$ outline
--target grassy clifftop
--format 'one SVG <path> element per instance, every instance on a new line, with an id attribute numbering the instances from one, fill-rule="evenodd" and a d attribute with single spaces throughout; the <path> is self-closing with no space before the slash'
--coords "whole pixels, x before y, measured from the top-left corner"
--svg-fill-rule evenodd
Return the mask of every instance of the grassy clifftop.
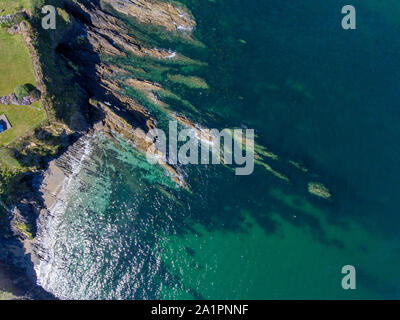
<path id="1" fill-rule="evenodd" d="M 31 0 L 1 0 L 0 3 L 0 15 L 4 15 L 11 14 L 17 11 L 24 9 L 30 9 L 31 7 Z"/>
<path id="2" fill-rule="evenodd" d="M 28 49 L 20 35 L 9 35 L 5 29 L 0 29 L 0 96 L 4 96 L 12 93 L 17 85 L 29 83 L 29 84 L 36 85 L 32 63 Z M 12 126 L 12 128 L 0 134 L 0 146 L 5 146 L 24 133 L 39 124 L 44 118 L 44 113 L 40 106 L 40 102 L 35 102 L 32 107 L 28 106 L 0 105 L 0 114 L 6 114 Z"/>
<path id="3" fill-rule="evenodd" d="M 76 114 L 77 106 L 83 100 L 78 96 L 82 93 L 74 84 L 72 73 L 66 62 L 58 60 L 55 56 L 57 43 L 68 28 L 68 21 L 60 14 L 57 18 L 57 30 L 48 31 L 41 28 L 42 13 L 41 8 L 48 3 L 56 6 L 63 1 L 49 0 L 0 0 L 0 17 L 23 9 L 27 13 L 26 20 L 19 24 L 20 30 L 19 34 L 10 35 L 5 27 L 0 28 L 0 96 L 6 96 L 13 92 L 17 85 L 29 84 L 34 85 L 41 91 L 41 100 L 30 106 L 0 105 L 0 115 L 5 113 L 13 128 L 0 134 L 0 193 L 4 201 L 16 194 L 14 186 L 21 185 L 19 181 L 25 173 L 37 169 L 43 169 L 50 158 L 56 156 L 60 149 L 68 143 L 67 135 L 73 131 L 69 129 L 72 115 Z M 22 192 L 21 188 L 16 189 Z"/>

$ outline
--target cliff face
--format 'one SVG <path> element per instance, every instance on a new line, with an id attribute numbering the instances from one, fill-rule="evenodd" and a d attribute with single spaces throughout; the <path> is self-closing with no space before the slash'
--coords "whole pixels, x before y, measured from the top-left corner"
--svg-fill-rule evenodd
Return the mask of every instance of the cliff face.
<path id="1" fill-rule="evenodd" d="M 109 133 L 117 133 L 128 139 L 139 151 L 146 152 L 150 150 L 157 156 L 161 152 L 155 148 L 153 139 L 146 136 L 150 130 L 155 128 L 157 121 L 143 105 L 125 95 L 121 94 L 126 83 L 146 83 L 138 79 L 130 78 L 127 72 L 112 64 L 103 62 L 103 56 L 123 57 L 130 53 L 140 58 L 147 57 L 161 61 L 171 59 L 171 52 L 160 48 L 149 47 L 137 40 L 130 34 L 128 29 L 121 21 L 111 14 L 103 10 L 102 5 L 110 5 L 116 10 L 142 23 L 147 23 L 160 26 L 168 32 L 175 32 L 177 36 L 187 37 L 195 23 L 190 14 L 166 2 L 150 1 L 110 1 L 92 2 L 79 0 L 77 1 L 64 1 L 64 8 L 73 21 L 73 26 L 68 34 L 57 47 L 58 54 L 72 63 L 79 70 L 76 74 L 77 81 L 86 92 L 90 98 L 88 105 L 89 120 L 95 127 Z M 174 181 L 183 186 L 186 185 L 174 167 L 164 164 L 163 165 L 170 174 Z M 148 92 L 147 87 L 130 86 L 142 92 Z M 129 79 L 122 82 L 117 79 L 122 76 Z M 158 88 L 158 85 L 148 82 L 150 86 Z M 184 26 L 185 32 L 180 31 L 180 26 Z"/>
<path id="2" fill-rule="evenodd" d="M 183 84 L 194 90 L 207 90 L 208 86 L 203 79 L 180 74 L 177 66 L 172 75 L 164 71 L 173 65 L 183 66 L 187 69 L 202 67 L 202 63 L 166 49 L 157 47 L 156 42 L 146 41 L 150 36 L 141 34 L 141 27 L 162 32 L 186 44 L 199 45 L 191 34 L 196 24 L 190 12 L 183 7 L 160 0 L 49 0 L 62 14 L 64 22 L 58 20 L 57 31 L 42 31 L 38 20 L 22 32 L 33 59 L 37 81 L 50 122 L 35 133 L 36 138 L 57 136 L 56 144 L 61 147 L 56 159 L 34 154 L 33 159 L 39 163 L 38 168 L 42 169 L 25 175 L 19 180 L 18 191 L 12 199 L 15 205 L 11 208 L 0 202 L 0 206 L 6 210 L 11 220 L 10 227 L 13 237 L 0 241 L 0 260 L 19 269 L 15 274 L 31 292 L 35 291 L 35 298 L 51 297 L 34 285 L 36 277 L 33 267 L 38 261 L 45 261 L 47 254 L 41 243 L 43 232 L 40 225 L 46 225 L 47 220 L 52 218 L 51 208 L 58 201 L 62 201 L 62 183 L 74 177 L 74 172 L 82 160 L 95 132 L 100 131 L 113 139 L 116 134 L 123 136 L 137 149 L 142 152 L 152 151 L 155 156 L 162 158 L 161 151 L 156 148 L 153 137 L 147 134 L 161 123 L 159 114 L 179 122 L 182 126 L 194 128 L 199 139 L 210 142 L 213 138 L 201 127 L 190 120 L 190 114 L 198 114 L 196 108 L 173 91 L 175 84 Z M 271 167 L 265 160 L 279 161 L 278 157 L 262 146 L 255 144 L 255 163 L 284 181 L 289 182 L 288 178 Z M 178 168 L 167 164 L 163 164 L 166 171 L 178 185 L 186 186 Z M 329 190 L 317 183 L 311 183 L 308 187 L 313 194 L 325 198 L 330 197 Z M 172 112 L 167 100 L 177 101 L 187 114 Z M 302 171 L 307 169 L 292 161 L 291 165 Z M 135 94 L 127 95 L 127 89 L 131 89 Z M 167 84 L 159 79 L 167 79 L 172 85 Z M 148 105 L 155 107 L 158 112 L 154 112 Z M 139 27 L 137 34 L 131 31 Z M 28 148 L 34 143 L 28 140 Z M 28 277 L 32 283 L 26 283 Z M 203 120 L 208 115 L 202 115 Z"/>
<path id="3" fill-rule="evenodd" d="M 159 84 L 131 77 L 129 73 L 112 63 L 105 62 L 104 57 L 122 58 L 132 54 L 137 57 L 168 61 L 172 59 L 185 59 L 185 57 L 173 54 L 168 50 L 149 45 L 135 38 L 124 23 L 110 12 L 114 10 L 137 23 L 154 25 L 187 41 L 192 41 L 190 35 L 195 23 L 190 13 L 184 9 L 163 1 L 132 1 L 124 0 L 112 1 L 62 0 L 53 2 L 68 19 L 56 33 L 40 31 L 38 22 L 25 25 L 21 32 L 30 50 L 35 67 L 36 78 L 50 122 L 48 126 L 40 129 L 36 135 L 62 130 L 63 144 L 68 146 L 52 161 L 43 157 L 39 160 L 47 170 L 32 172 L 21 178 L 23 185 L 28 187 L 15 194 L 13 200 L 15 204 L 9 211 L 11 232 L 14 236 L 8 240 L 0 241 L 0 260 L 23 271 L 35 286 L 36 278 L 32 265 L 45 256 L 40 245 L 40 230 L 36 230 L 37 220 L 50 218 L 50 209 L 59 196 L 59 189 L 63 181 L 71 176 L 76 164 L 82 160 L 84 147 L 97 129 L 112 137 L 116 134 L 122 135 L 136 148 L 142 152 L 152 151 L 156 156 L 161 152 L 155 148 L 154 139 L 147 137 L 148 132 L 157 126 L 157 120 L 142 104 L 123 93 L 126 85 L 155 98 L 153 91 L 164 90 Z M 165 164 L 164 168 L 178 185 L 185 186 L 185 182 L 175 167 Z M 33 297 L 46 298 L 52 297 L 37 289 L 30 289 L 38 290 Z"/>
<path id="4" fill-rule="evenodd" d="M 25 186 L 31 186 L 14 195 L 13 201 L 18 204 L 12 208 L 12 217 L 11 228 L 15 236 L 24 242 L 25 248 L 37 258 L 36 250 L 31 241 L 36 235 L 36 221 L 39 216 L 47 215 L 49 206 L 56 200 L 59 186 L 65 178 L 69 177 L 75 164 L 82 156 L 81 151 L 82 143 L 97 130 L 104 132 L 111 138 L 116 134 L 123 136 L 137 149 L 142 152 L 149 152 L 162 159 L 161 151 L 156 148 L 153 137 L 147 134 L 157 127 L 157 120 L 143 104 L 123 93 L 127 86 L 144 95 L 153 102 L 169 117 L 178 121 L 184 126 L 195 127 L 187 118 L 179 116 L 169 111 L 167 104 L 158 99 L 156 93 L 161 92 L 179 98 L 157 83 L 132 76 L 130 72 L 108 61 L 105 57 L 123 58 L 129 55 L 158 62 L 193 63 L 191 59 L 165 49 L 156 47 L 136 38 L 130 32 L 129 26 L 113 13 L 117 13 L 139 24 L 155 26 L 176 37 L 192 42 L 191 33 L 196 24 L 191 14 L 185 8 L 162 1 L 147 0 L 133 1 L 54 0 L 52 4 L 57 5 L 58 13 L 63 15 L 64 21 L 61 25 L 58 20 L 57 30 L 53 32 L 40 30 L 40 20 L 21 26 L 20 30 L 30 50 L 35 67 L 35 73 L 50 124 L 37 134 L 53 133 L 58 134 L 62 129 L 63 145 L 71 145 L 62 151 L 55 160 L 50 162 L 43 157 L 39 160 L 47 170 L 29 174 L 22 178 Z M 172 180 L 182 187 L 187 186 L 177 168 L 167 164 L 162 164 Z M 14 263 L 24 265 L 20 260 L 26 257 L 15 256 Z M 71 100 L 65 99 L 71 91 Z"/>

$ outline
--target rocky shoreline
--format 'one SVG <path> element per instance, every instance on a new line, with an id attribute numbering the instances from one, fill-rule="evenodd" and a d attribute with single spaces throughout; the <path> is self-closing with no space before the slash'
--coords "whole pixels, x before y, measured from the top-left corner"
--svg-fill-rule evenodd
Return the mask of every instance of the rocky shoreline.
<path id="1" fill-rule="evenodd" d="M 145 46 L 130 35 L 127 28 L 113 15 L 103 10 L 103 5 L 111 6 L 116 11 L 136 19 L 141 23 L 155 25 L 189 39 L 195 24 L 190 13 L 169 3 L 159 1 L 125 0 L 113 1 L 60 0 L 59 4 L 69 16 L 68 27 L 53 46 L 54 50 L 54 58 L 67 60 L 70 66 L 75 66 L 74 79 L 88 98 L 79 108 L 81 110 L 71 117 L 71 122 L 64 131 L 69 132 L 68 147 L 54 159 L 47 162 L 44 169 L 26 173 L 22 179 L 31 189 L 15 196 L 12 207 L 8 211 L 10 219 L 10 229 L 13 235 L 10 239 L 0 241 L 0 260 L 7 266 L 17 267 L 18 271 L 8 273 L 10 278 L 18 278 L 25 279 L 18 286 L 14 291 L 20 298 L 37 299 L 50 299 L 55 298 L 37 285 L 35 267 L 46 255 L 41 245 L 41 228 L 51 216 L 52 207 L 62 199 L 63 186 L 73 175 L 77 165 L 83 158 L 87 149 L 87 144 L 96 131 L 100 131 L 112 137 L 116 134 L 125 138 L 137 149 L 142 152 L 152 151 L 156 156 L 161 152 L 154 147 L 154 139 L 148 138 L 146 134 L 157 126 L 157 120 L 138 102 L 121 94 L 121 83 L 113 79 L 114 75 L 125 72 L 114 65 L 103 63 L 99 56 L 106 55 L 123 57 L 129 52 L 139 57 L 150 57 L 158 59 L 177 59 L 179 55 L 171 55 L 170 50 Z M 18 26 L 10 27 L 10 32 L 21 33 L 29 49 L 34 66 L 37 83 L 48 118 L 52 122 L 51 105 L 47 97 L 49 81 L 42 67 L 43 62 L 38 54 L 31 25 L 23 22 Z M 176 168 L 165 163 L 164 168 L 177 184 L 185 187 L 185 183 Z M 16 105 L 13 96 L 6 99 Z"/>
<path id="2" fill-rule="evenodd" d="M 45 253 L 41 245 L 42 233 L 42 227 L 46 225 L 46 220 L 52 217 L 52 209 L 58 202 L 63 201 L 63 187 L 79 168 L 79 164 L 87 153 L 90 142 L 93 135 L 93 130 L 83 135 L 75 142 L 58 158 L 50 162 L 47 170 L 33 173 L 29 176 L 30 182 L 32 186 L 32 192 L 24 195 L 26 196 L 10 210 L 11 221 L 10 226 L 13 233 L 14 237 L 4 241 L 0 241 L 0 272 L 8 270 L 7 275 L 8 283 L 14 284 L 14 286 L 7 285 L 10 291 L 20 299 L 55 299 L 53 295 L 45 291 L 38 285 L 35 270 L 35 266 L 45 257 Z M 35 226 L 35 230 L 30 230 L 36 234 L 34 238 L 28 236 L 19 226 L 21 224 Z M 17 271 L 10 266 L 18 267 Z"/>
<path id="3" fill-rule="evenodd" d="M 46 259 L 47 252 L 42 244 L 44 228 L 52 217 L 53 208 L 64 200 L 64 186 L 71 180 L 88 152 L 92 138 L 100 131 L 111 139 L 121 136 L 140 152 L 145 153 L 151 150 L 156 158 L 164 156 L 156 147 L 155 137 L 147 135 L 159 125 L 157 116 L 142 100 L 149 102 L 169 119 L 179 122 L 182 126 L 194 129 L 199 139 L 209 142 L 212 138 L 201 125 L 190 120 L 190 113 L 198 112 L 195 107 L 174 93 L 152 78 L 149 71 L 141 66 L 129 65 L 124 69 L 114 61 L 121 59 L 153 59 L 161 64 L 166 61 L 184 65 L 188 64 L 201 65 L 201 63 L 165 48 L 160 48 L 148 43 L 131 33 L 124 19 L 145 26 L 155 27 L 187 43 L 197 43 L 191 36 L 196 24 L 191 13 L 182 6 L 159 0 L 54 0 L 65 22 L 56 33 L 43 35 L 47 42 L 41 43 L 34 26 L 24 22 L 8 29 L 12 33 L 21 33 L 29 49 L 33 63 L 37 85 L 49 123 L 34 134 L 39 138 L 43 136 L 57 137 L 60 151 L 54 156 L 34 155 L 34 162 L 40 163 L 40 168 L 23 174 L 20 180 L 28 188 L 19 190 L 12 200 L 13 206 L 9 208 L 4 203 L 0 204 L 6 210 L 10 220 L 10 230 L 13 236 L 0 242 L 0 272 L 15 280 L 18 285 L 14 290 L 18 297 L 33 299 L 50 299 L 54 297 L 38 285 L 34 268 Z M 290 183 L 289 178 L 272 168 L 265 160 L 278 161 L 278 157 L 262 146 L 255 144 L 255 163 L 286 183 Z M 205 89 L 209 86 L 200 78 L 181 75 L 169 76 L 170 81 L 197 89 Z M 187 189 L 186 183 L 178 167 L 162 163 L 166 172 L 177 185 Z M 169 97 L 181 102 L 189 110 L 188 115 L 172 112 L 167 103 L 159 97 Z M 310 183 L 307 190 L 315 196 L 326 199 L 331 197 L 330 191 L 320 183 Z M 308 171 L 299 164 L 290 160 L 289 164 L 302 172 Z M 128 87 L 144 100 L 133 98 L 126 94 Z M 28 139 L 24 152 L 31 153 L 29 149 L 34 143 Z M 38 50 L 41 44 L 49 51 L 44 54 Z M 49 68 L 49 61 L 55 64 Z M 16 271 L 9 272 L 14 266 Z M 63 72 L 69 75 L 63 78 Z M 59 85 L 60 91 L 54 90 Z M 120 19 L 118 14 L 125 18 Z"/>

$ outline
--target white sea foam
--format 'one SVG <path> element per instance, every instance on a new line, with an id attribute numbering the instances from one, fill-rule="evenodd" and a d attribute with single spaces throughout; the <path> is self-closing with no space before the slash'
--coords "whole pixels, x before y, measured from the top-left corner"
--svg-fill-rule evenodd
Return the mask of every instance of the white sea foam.
<path id="1" fill-rule="evenodd" d="M 172 59 L 172 58 L 176 57 L 177 53 L 175 52 L 173 52 L 169 55 L 165 57 L 168 59 Z"/>
<path id="2" fill-rule="evenodd" d="M 82 169 L 84 161 L 89 157 L 92 151 L 93 136 L 86 136 L 77 141 L 77 143 L 83 140 L 83 144 L 79 147 L 83 147 L 83 151 L 78 153 L 78 158 L 74 157 L 67 153 L 65 155 L 72 169 L 71 173 L 62 180 L 60 189 L 53 204 L 48 208 L 49 214 L 45 216 L 40 216 L 38 220 L 38 232 L 40 244 L 40 251 L 41 259 L 34 267 L 37 277 L 37 283 L 47 290 L 54 293 L 60 298 L 68 298 L 62 292 L 53 289 L 62 287 L 63 279 L 60 273 L 60 265 L 55 263 L 57 253 L 55 249 L 58 238 L 59 227 L 62 222 L 68 206 L 67 201 L 71 189 L 75 189 L 76 177 Z"/>

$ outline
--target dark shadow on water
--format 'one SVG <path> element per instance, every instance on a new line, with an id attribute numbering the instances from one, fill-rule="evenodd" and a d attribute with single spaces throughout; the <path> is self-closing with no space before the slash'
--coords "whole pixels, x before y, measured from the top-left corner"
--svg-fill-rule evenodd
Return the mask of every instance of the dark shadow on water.
<path id="1" fill-rule="evenodd" d="M 236 177 L 233 171 L 223 168 L 209 168 L 211 175 L 202 169 L 197 170 L 191 169 L 188 180 L 192 193 L 173 190 L 169 191 L 184 204 L 183 208 L 176 206 L 167 199 L 163 198 L 162 204 L 171 204 L 163 206 L 162 212 L 154 220 L 151 210 L 156 195 L 163 197 L 155 191 L 142 199 L 138 210 L 139 214 L 135 221 L 139 228 L 130 230 L 140 242 L 127 253 L 132 262 L 138 252 L 143 252 L 141 258 L 146 259 L 141 276 L 145 281 L 141 282 L 133 295 L 128 287 L 126 294 L 128 298 L 139 298 L 155 299 L 159 298 L 159 284 L 163 283 L 166 287 L 187 290 L 196 300 L 205 298 L 193 288 L 183 288 L 181 277 L 173 273 L 163 261 L 154 276 L 152 266 L 157 264 L 157 259 L 151 249 L 159 240 L 152 234 L 154 230 L 161 231 L 167 235 L 183 237 L 188 234 L 199 234 L 192 224 L 198 223 L 208 231 L 219 231 L 241 233 L 248 233 L 251 227 L 245 220 L 246 214 L 250 214 L 267 235 L 281 234 L 281 222 L 277 219 L 311 233 L 314 239 L 322 244 L 340 249 L 346 249 L 345 243 L 340 239 L 329 237 L 321 223 L 321 214 L 331 224 L 339 226 L 345 229 L 349 227 L 349 213 L 352 218 L 360 218 L 366 208 L 376 208 L 376 217 L 382 208 L 380 203 L 365 198 L 344 180 L 331 176 L 327 172 L 317 171 L 327 181 L 333 195 L 333 199 L 327 201 L 314 198 L 307 191 L 307 185 L 314 177 L 310 174 L 300 173 L 282 162 L 275 166 L 290 177 L 291 183 L 282 182 L 277 178 L 257 167 L 254 174 L 248 177 Z M 119 102 L 115 99 L 100 85 L 101 80 L 95 66 L 103 61 L 89 43 L 79 43 L 76 37 L 85 35 L 92 26 L 89 15 L 70 2 L 66 8 L 79 23 L 56 47 L 56 58 L 63 62 L 70 61 L 81 71 L 74 77 L 88 97 L 94 97 L 118 106 Z M 17 159 L 23 164 L 27 164 L 32 159 L 38 159 L 37 166 L 46 169 L 51 158 L 44 158 L 34 151 L 23 154 L 14 149 Z M 381 287 L 373 277 L 361 273 L 361 278 L 366 280 L 373 289 L 387 296 L 395 296 L 398 291 L 395 287 Z M 32 194 L 40 195 L 38 189 L 42 181 L 40 175 L 21 177 L 21 183 L 31 189 Z M 114 112 L 128 120 L 133 126 L 142 126 L 141 118 L 120 108 L 113 108 Z M 308 102 L 307 98 L 297 92 L 289 92 L 288 96 L 300 104 Z M 55 137 L 39 131 L 36 136 L 39 139 L 54 141 L 54 145 L 59 144 Z M 30 277 L 34 278 L 33 267 L 28 256 L 24 264 Z M 379 222 L 391 233 L 397 231 L 395 224 Z M 87 110 L 88 115 L 93 119 L 102 120 L 103 114 Z M 188 256 L 193 257 L 197 254 L 192 248 L 186 246 L 185 251 Z M 312 160 L 302 158 L 303 162 L 315 169 Z M 37 216 L 26 217 L 34 226 Z M 68 138 L 70 144 L 81 135 L 74 135 Z M 112 283 L 107 283 L 109 291 L 115 290 Z M 18 251 L 23 252 L 23 248 L 16 242 Z M 117 174 L 130 175 L 130 170 Z M 94 211 L 88 210 L 91 216 L 97 215 Z M 114 190 L 121 194 L 127 190 Z M 118 176 L 115 172 L 114 181 L 118 181 Z M 182 217 L 190 217 L 190 223 Z M 148 225 L 152 225 L 152 230 L 148 230 Z M 156 284 L 147 282 L 158 280 Z M 66 150 L 60 150 L 60 155 Z M 82 186 L 81 192 L 86 192 Z M 94 294 L 103 295 L 99 292 Z M 130 283 L 132 287 L 136 284 Z"/>
<path id="2" fill-rule="evenodd" d="M 37 280 L 35 272 L 33 268 L 33 264 L 30 258 L 30 254 L 25 254 L 25 249 L 20 241 L 13 237 L 12 231 L 10 227 L 10 221 L 1 221 L 0 224 L 1 233 L 0 238 L 0 271 L 4 276 L 6 278 L 0 280 L 5 283 L 5 287 L 0 287 L 1 290 L 11 293 L 19 299 L 52 300 L 56 299 L 52 294 L 44 290 L 43 288 L 36 284 Z M 1 220 L 5 220 L 7 215 L 0 208 Z"/>

